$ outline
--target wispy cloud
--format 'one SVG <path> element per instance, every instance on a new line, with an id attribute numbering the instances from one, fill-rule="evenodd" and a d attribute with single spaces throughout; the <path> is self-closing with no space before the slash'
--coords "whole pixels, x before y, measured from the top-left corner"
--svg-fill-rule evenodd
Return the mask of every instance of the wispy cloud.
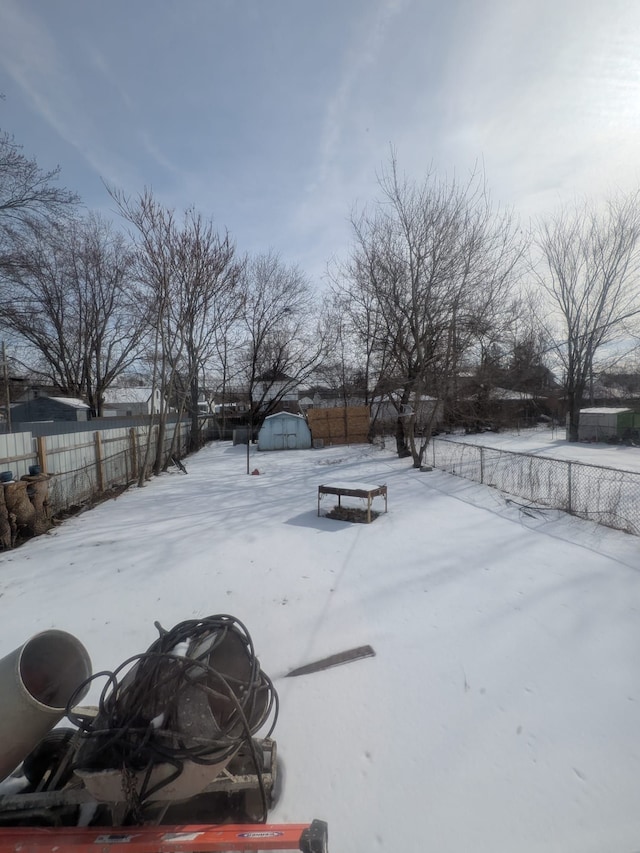
<path id="1" fill-rule="evenodd" d="M 345 62 L 343 73 L 336 91 L 332 95 L 327 105 L 319 150 L 316 184 L 321 184 L 326 181 L 335 165 L 339 149 L 343 141 L 345 123 L 351 110 L 352 100 L 355 89 L 362 77 L 376 62 L 384 43 L 386 33 L 392 20 L 406 5 L 406 0 L 380 0 L 374 14 L 362 20 L 362 29 L 352 44 Z"/>
<path id="2" fill-rule="evenodd" d="M 110 181 L 122 182 L 131 178 L 131 168 L 121 159 L 113 155 L 102 142 L 89 121 L 83 108 L 83 94 L 76 75 L 71 72 L 54 40 L 41 20 L 16 0 L 3 0 L 3 26 L 0 30 L 0 63 L 22 91 L 34 112 L 50 126 L 59 136 L 76 150 L 96 173 Z"/>
<path id="3" fill-rule="evenodd" d="M 575 192 L 602 193 L 625 173 L 627 181 L 636 168 L 634 151 L 640 142 L 640 5 L 617 0 L 604 4 L 590 0 L 540 0 L 534 5 L 495 0 L 460 21 L 442 79 L 444 114 L 440 135 L 441 147 L 455 163 L 476 154 L 486 158 L 488 177 L 500 197 L 527 211 L 540 212 Z"/>
<path id="4" fill-rule="evenodd" d="M 104 55 L 94 43 L 87 42 L 83 42 L 82 48 L 87 61 L 109 84 L 112 89 L 117 92 L 122 102 L 133 116 L 135 112 L 135 105 L 127 92 L 121 85 Z"/>
<path id="5" fill-rule="evenodd" d="M 290 218 L 289 227 L 311 262 L 315 278 L 322 276 L 327 259 L 342 251 L 349 238 L 350 229 L 348 218 L 351 207 L 366 187 L 368 192 L 374 187 L 376 171 L 385 155 L 365 125 L 370 119 L 363 120 L 356 141 L 352 134 L 353 125 L 365 114 L 375 119 L 376 84 L 387 61 L 387 37 L 397 18 L 410 4 L 412 0 L 380 0 L 358 21 L 349 15 L 348 21 L 355 34 L 345 54 L 339 82 L 327 99 L 313 172 L 304 184 L 304 194 L 300 195 Z M 385 150 L 391 140 L 384 140 Z"/>

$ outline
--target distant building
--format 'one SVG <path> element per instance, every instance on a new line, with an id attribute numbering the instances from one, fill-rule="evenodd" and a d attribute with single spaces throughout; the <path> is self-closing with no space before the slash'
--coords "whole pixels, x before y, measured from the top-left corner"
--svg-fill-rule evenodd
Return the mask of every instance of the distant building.
<path id="1" fill-rule="evenodd" d="M 632 409 L 619 407 L 593 407 L 580 410 L 578 437 L 580 441 L 604 442 L 628 440 L 640 441 L 640 414 L 636 414 Z"/>
<path id="2" fill-rule="evenodd" d="M 81 400 L 74 398 L 40 396 L 11 407 L 11 416 L 14 426 L 21 423 L 49 421 L 61 421 L 84 422 L 90 420 L 90 407 Z"/>
<path id="3" fill-rule="evenodd" d="M 407 418 L 414 414 L 413 405 L 402 406 L 399 402 L 398 395 L 395 395 L 395 404 L 388 395 L 373 398 L 371 405 L 371 415 L 377 430 L 394 430 L 399 416 Z M 439 424 L 442 418 L 443 408 L 442 403 L 429 395 L 424 394 L 419 397 L 416 414 L 416 429 L 421 429 L 427 425 L 435 427 Z"/>
<path id="4" fill-rule="evenodd" d="M 160 410 L 161 395 L 159 389 L 133 387 L 131 388 L 111 388 L 104 392 L 104 417 L 157 414 Z"/>
<path id="5" fill-rule="evenodd" d="M 278 370 L 270 370 L 257 377 L 253 394 L 254 401 L 259 402 L 261 411 L 288 411 L 298 414 L 300 409 L 298 401 L 299 394 L 298 385 L 293 378 Z"/>
<path id="6" fill-rule="evenodd" d="M 36 384 L 21 381 L 12 384 L 11 389 L 11 400 L 15 403 L 25 403 L 31 400 L 43 397 L 56 397 L 63 396 L 59 388 L 53 385 L 47 385 L 42 383 Z"/>

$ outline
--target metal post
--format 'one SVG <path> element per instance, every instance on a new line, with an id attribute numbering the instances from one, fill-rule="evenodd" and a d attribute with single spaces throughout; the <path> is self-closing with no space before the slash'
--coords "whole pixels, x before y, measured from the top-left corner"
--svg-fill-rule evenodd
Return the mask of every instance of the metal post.
<path id="1" fill-rule="evenodd" d="M 3 340 L 2 345 L 2 359 L 6 407 L 6 422 L 7 434 L 12 432 L 11 412 L 10 401 L 9 373 L 8 375 L 8 364 L 6 356 L 6 350 L 5 343 Z"/>
<path id="2" fill-rule="evenodd" d="M 571 513 L 572 511 L 572 463 L 568 461 L 568 512 Z"/>
<path id="3" fill-rule="evenodd" d="M 101 494 L 105 488 L 105 480 L 103 462 L 103 457 L 101 435 L 99 431 L 94 432 L 95 454 L 98 490 Z"/>
<path id="4" fill-rule="evenodd" d="M 253 410 L 251 410 L 249 420 L 248 427 L 247 444 L 246 467 L 246 473 L 250 475 L 250 447 L 253 433 L 254 423 Z"/>

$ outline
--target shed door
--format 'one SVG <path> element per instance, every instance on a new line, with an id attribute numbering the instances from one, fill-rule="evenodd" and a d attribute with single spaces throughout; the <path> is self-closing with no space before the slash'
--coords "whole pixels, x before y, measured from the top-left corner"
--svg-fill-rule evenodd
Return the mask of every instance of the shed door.
<path id="1" fill-rule="evenodd" d="M 273 446 L 275 450 L 286 449 L 296 449 L 298 445 L 297 436 L 297 423 L 293 420 L 289 418 L 281 418 L 273 421 Z"/>
<path id="2" fill-rule="evenodd" d="M 273 446 L 274 450 L 278 450 L 285 449 L 286 445 L 286 425 L 282 418 L 272 421 L 272 428 Z"/>

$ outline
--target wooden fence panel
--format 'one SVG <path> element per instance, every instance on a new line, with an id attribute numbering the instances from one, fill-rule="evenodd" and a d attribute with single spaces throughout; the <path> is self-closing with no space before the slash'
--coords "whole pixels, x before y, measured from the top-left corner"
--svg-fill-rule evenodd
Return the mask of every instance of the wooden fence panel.
<path id="1" fill-rule="evenodd" d="M 327 445 L 334 445 L 366 443 L 368 438 L 370 419 L 370 410 L 368 406 L 341 407 L 312 409 L 307 411 L 307 417 L 314 441 L 320 439 Z"/>

